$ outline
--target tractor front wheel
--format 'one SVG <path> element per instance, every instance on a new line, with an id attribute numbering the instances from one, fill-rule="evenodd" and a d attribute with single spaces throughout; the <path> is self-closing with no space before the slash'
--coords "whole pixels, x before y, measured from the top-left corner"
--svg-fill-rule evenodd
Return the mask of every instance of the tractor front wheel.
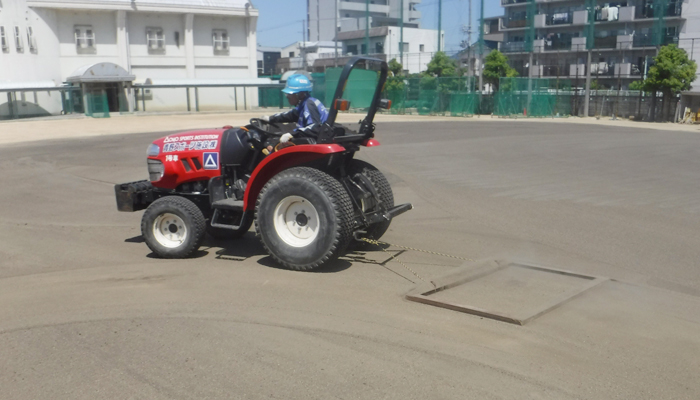
<path id="1" fill-rule="evenodd" d="M 185 258 L 193 254 L 200 247 L 206 228 L 206 221 L 200 209 L 191 201 L 183 197 L 167 196 L 156 200 L 148 207 L 143 216 L 141 224 L 142 234 L 148 247 L 158 256 L 164 258 Z"/>
<path id="2" fill-rule="evenodd" d="M 319 170 L 306 167 L 295 167 L 281 172 L 272 178 L 265 186 L 259 194 L 256 206 L 256 230 L 264 247 L 276 262 L 287 268 L 295 270 L 310 270 L 318 268 L 335 259 L 344 252 L 352 238 L 353 209 L 350 197 L 338 180 Z"/>

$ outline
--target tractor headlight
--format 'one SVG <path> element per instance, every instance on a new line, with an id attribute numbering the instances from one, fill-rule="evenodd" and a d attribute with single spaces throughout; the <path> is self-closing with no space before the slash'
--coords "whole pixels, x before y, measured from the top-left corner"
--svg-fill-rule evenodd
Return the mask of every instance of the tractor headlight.
<path id="1" fill-rule="evenodd" d="M 164 172 L 164 166 L 161 161 L 157 160 L 148 159 L 147 162 L 148 164 L 149 180 L 153 182 L 160 180 L 163 176 Z"/>
<path id="2" fill-rule="evenodd" d="M 147 156 L 151 157 L 155 157 L 159 155 L 160 151 L 160 149 L 158 145 L 154 144 L 150 144 L 147 150 Z"/>

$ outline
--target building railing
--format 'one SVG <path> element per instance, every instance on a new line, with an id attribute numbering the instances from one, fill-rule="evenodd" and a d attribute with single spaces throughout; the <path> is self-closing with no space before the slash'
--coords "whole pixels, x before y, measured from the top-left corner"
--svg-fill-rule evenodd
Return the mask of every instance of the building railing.
<path id="1" fill-rule="evenodd" d="M 637 48 L 640 47 L 653 47 L 657 45 L 652 35 L 635 35 L 633 38 L 633 47 Z M 674 36 L 665 36 L 661 38 L 661 43 L 658 45 L 678 44 L 678 37 Z"/>
<path id="2" fill-rule="evenodd" d="M 618 36 L 614 35 L 613 36 L 601 37 L 595 37 L 594 40 L 594 48 L 599 49 L 613 49 L 617 47 L 617 37 Z"/>
<path id="3" fill-rule="evenodd" d="M 554 13 L 547 16 L 546 21 L 546 25 L 554 25 L 569 24 L 573 23 L 573 12 L 564 12 L 562 13 Z"/>
<path id="4" fill-rule="evenodd" d="M 637 7 L 635 13 L 635 19 L 644 19 L 655 18 L 653 4 L 649 4 L 649 5 L 645 7 L 641 6 Z M 681 16 L 682 12 L 682 3 L 679 1 L 669 3 L 665 11 L 665 17 L 676 17 Z"/>
<path id="5" fill-rule="evenodd" d="M 545 40 L 545 43 L 544 50 L 547 51 L 570 50 L 572 45 L 571 40 L 549 41 Z"/>
<path id="6" fill-rule="evenodd" d="M 503 43 L 501 46 L 501 51 L 506 53 L 513 52 L 522 52 L 526 51 L 525 48 L 526 50 L 525 42 L 510 42 L 508 43 Z"/>
<path id="7" fill-rule="evenodd" d="M 530 0 L 501 0 L 501 5 L 504 6 L 515 4 L 523 4 L 528 2 Z"/>
<path id="8" fill-rule="evenodd" d="M 508 20 L 504 19 L 503 22 L 503 29 L 523 28 L 527 26 L 527 19 L 522 19 Z"/>

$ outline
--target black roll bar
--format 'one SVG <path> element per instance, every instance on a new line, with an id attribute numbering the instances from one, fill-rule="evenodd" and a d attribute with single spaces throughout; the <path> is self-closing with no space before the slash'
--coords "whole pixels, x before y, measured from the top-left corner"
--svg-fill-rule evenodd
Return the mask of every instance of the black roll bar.
<path id="1" fill-rule="evenodd" d="M 352 58 L 345 66 L 340 76 L 337 88 L 331 103 L 331 107 L 327 123 L 332 126 L 334 126 L 338 111 L 336 101 L 340 99 L 344 91 L 348 79 L 353 68 L 361 61 L 373 62 L 380 63 L 381 67 L 379 82 L 377 86 L 367 115 L 360 125 L 359 132 L 367 139 L 373 137 L 373 120 L 378 109 L 381 98 L 381 93 L 388 75 L 388 64 L 384 61 L 374 58 L 358 56 Z"/>

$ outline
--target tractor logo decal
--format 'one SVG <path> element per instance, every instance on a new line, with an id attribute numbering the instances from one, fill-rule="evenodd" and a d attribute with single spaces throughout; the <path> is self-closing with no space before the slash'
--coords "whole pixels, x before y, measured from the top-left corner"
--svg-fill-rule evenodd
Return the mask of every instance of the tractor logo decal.
<path id="1" fill-rule="evenodd" d="M 203 153 L 204 163 L 204 169 L 209 170 L 215 169 L 219 169 L 218 156 L 219 154 L 215 152 L 205 152 Z"/>

